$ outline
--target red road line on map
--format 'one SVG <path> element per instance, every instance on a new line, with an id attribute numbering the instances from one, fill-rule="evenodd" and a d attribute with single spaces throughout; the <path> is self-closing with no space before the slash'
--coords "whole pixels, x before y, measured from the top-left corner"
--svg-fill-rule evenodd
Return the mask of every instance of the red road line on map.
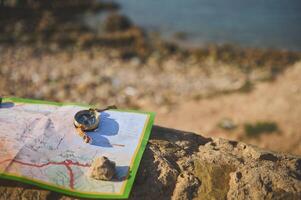
<path id="1" fill-rule="evenodd" d="M 74 177 L 72 169 L 69 165 L 65 165 L 69 173 L 69 177 L 70 177 L 69 181 L 69 185 L 73 190 L 74 186 Z"/>
<path id="2" fill-rule="evenodd" d="M 62 165 L 66 167 L 68 171 L 69 175 L 69 184 L 70 188 L 74 189 L 74 175 L 71 166 L 72 165 L 83 167 L 90 167 L 90 165 L 88 164 L 82 164 L 78 162 L 74 162 L 71 160 L 67 160 L 60 162 L 50 162 L 42 164 L 38 164 L 28 163 L 21 161 L 20 161 L 13 159 L 5 159 L 7 160 L 0 161 L 0 164 L 10 161 L 16 163 L 23 165 L 40 168 L 50 165 Z"/>

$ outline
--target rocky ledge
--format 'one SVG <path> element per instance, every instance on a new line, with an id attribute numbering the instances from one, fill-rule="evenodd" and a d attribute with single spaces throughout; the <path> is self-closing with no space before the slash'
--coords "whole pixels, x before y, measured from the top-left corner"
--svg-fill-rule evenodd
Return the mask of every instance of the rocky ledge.
<path id="1" fill-rule="evenodd" d="M 301 199 L 301 157 L 281 153 L 277 153 L 255 147 L 244 143 L 216 138 L 207 138 L 191 133 L 155 126 L 154 125 L 149 142 L 142 159 L 141 163 L 130 198 L 131 199 L 245 199 Z M 68 199 L 72 198 L 57 193 L 40 189 L 32 186 L 10 181 L 0 180 L 0 199 Z"/>

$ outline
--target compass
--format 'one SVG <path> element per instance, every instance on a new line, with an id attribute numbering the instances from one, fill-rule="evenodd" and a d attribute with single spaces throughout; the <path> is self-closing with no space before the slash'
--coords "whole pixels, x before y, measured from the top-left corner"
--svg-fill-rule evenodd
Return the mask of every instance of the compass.
<path id="1" fill-rule="evenodd" d="M 74 123 L 75 127 L 79 127 L 84 131 L 91 131 L 97 129 L 99 125 L 99 114 L 96 110 L 92 109 L 88 109 L 90 110 L 82 110 L 76 113 L 74 117 Z"/>
<path id="2" fill-rule="evenodd" d="M 74 117 L 74 125 L 78 133 L 83 139 L 86 143 L 90 143 L 91 142 L 91 138 L 86 134 L 86 131 L 92 131 L 98 128 L 99 127 L 100 117 L 100 112 L 111 109 L 115 109 L 118 107 L 114 106 L 108 106 L 107 108 L 101 109 L 96 109 L 92 108 L 88 110 L 82 110 L 77 112 Z"/>

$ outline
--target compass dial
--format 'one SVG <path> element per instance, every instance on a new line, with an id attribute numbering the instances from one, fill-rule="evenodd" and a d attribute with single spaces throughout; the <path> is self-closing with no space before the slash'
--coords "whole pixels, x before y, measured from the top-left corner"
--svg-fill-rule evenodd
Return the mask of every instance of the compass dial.
<path id="1" fill-rule="evenodd" d="M 74 118 L 75 122 L 75 126 L 82 126 L 80 127 L 84 130 L 93 130 L 97 128 L 99 124 L 99 118 L 98 113 L 92 110 L 84 110 L 77 112 Z"/>

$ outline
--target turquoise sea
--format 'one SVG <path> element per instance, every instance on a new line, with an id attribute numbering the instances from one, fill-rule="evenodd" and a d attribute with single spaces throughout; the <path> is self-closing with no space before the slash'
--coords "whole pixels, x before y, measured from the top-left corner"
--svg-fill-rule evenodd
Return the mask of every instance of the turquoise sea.
<path id="1" fill-rule="evenodd" d="M 150 31 L 159 32 L 164 38 L 172 38 L 175 33 L 182 32 L 187 36 L 185 43 L 194 46 L 204 45 L 210 43 L 221 44 L 228 43 L 250 47 L 285 49 L 301 51 L 301 0 L 116 0 L 121 6 L 121 12 L 130 17 L 134 22 Z"/>

